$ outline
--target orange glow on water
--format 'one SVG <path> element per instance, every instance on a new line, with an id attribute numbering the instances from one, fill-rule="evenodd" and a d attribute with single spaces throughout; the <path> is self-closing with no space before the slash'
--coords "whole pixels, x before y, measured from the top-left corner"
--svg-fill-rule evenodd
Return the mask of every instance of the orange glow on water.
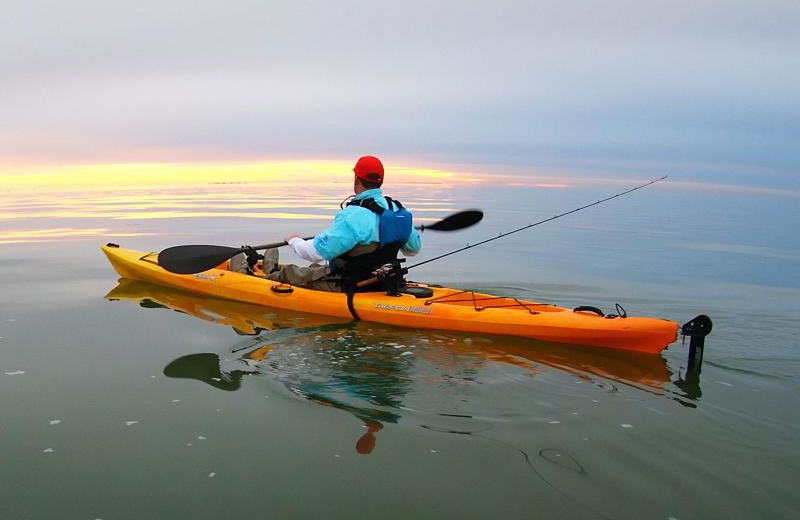
<path id="1" fill-rule="evenodd" d="M 352 193 L 352 164 L 341 161 L 296 161 L 249 164 L 174 164 L 158 163 L 75 165 L 59 167 L 17 166 L 0 170 L 0 244 L 13 244 L 96 239 L 100 237 L 143 236 L 163 234 L 175 229 L 169 221 L 197 221 L 199 230 L 206 223 L 240 219 L 235 229 L 246 228 L 245 222 L 271 221 L 326 222 L 333 218 L 343 198 Z M 451 190 L 457 185 L 481 182 L 480 176 L 433 169 L 400 167 L 387 169 L 387 181 L 391 178 L 392 194 L 397 194 L 415 210 L 415 219 L 422 222 L 438 220 L 441 214 L 454 212 Z"/>
<path id="2" fill-rule="evenodd" d="M 125 237 L 153 235 L 155 233 L 112 233 L 106 228 L 88 228 L 84 229 L 70 228 L 51 228 L 47 229 L 32 229 L 5 231 L 0 231 L 0 244 L 15 244 L 70 240 L 101 237 Z"/>
<path id="3" fill-rule="evenodd" d="M 339 208 L 341 184 L 333 188 L 334 195 L 317 194 L 302 198 L 286 190 L 277 190 L 271 185 L 219 185 L 216 189 L 202 190 L 168 186 L 147 189 L 83 192 L 74 190 L 51 192 L 29 192 L 10 197 L 0 197 L 0 222 L 29 219 L 85 219 L 140 220 L 186 218 L 254 218 L 295 220 L 299 219 L 318 220 L 331 218 Z M 450 199 L 441 196 L 440 200 L 414 200 L 415 210 L 433 213 L 452 212 L 452 207 Z"/>
<path id="4" fill-rule="evenodd" d="M 6 167 L 2 175 L 3 189 L 19 189 L 47 187 L 51 189 L 87 189 L 160 186 L 207 186 L 250 183 L 277 185 L 312 186 L 319 184 L 353 182 L 352 166 L 351 162 L 318 160 L 314 161 L 296 161 L 243 164 L 143 163 L 101 164 L 89 165 Z M 434 169 L 403 167 L 387 167 L 386 177 L 393 183 L 439 183 L 464 184 L 480 182 L 481 176 Z"/>

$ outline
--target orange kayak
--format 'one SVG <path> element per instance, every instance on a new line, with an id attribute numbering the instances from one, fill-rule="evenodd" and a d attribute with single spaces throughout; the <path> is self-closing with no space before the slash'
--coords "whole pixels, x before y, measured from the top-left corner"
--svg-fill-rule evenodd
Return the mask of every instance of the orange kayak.
<path id="1" fill-rule="evenodd" d="M 363 322 L 353 322 L 351 318 L 339 318 L 266 307 L 193 293 L 144 281 L 123 279 L 104 297 L 111 301 L 126 301 L 143 307 L 171 309 L 209 323 L 233 328 L 239 336 L 257 336 L 250 345 L 233 351 L 246 350 L 242 358 L 262 362 L 275 348 L 296 342 L 302 345 L 309 339 L 302 333 L 295 336 L 281 336 L 278 341 L 273 334 L 262 334 L 266 331 L 284 331 L 288 329 L 308 329 L 314 335 L 334 341 L 341 335 L 342 327 L 356 331 L 365 346 L 377 341 L 405 338 L 433 345 L 459 355 L 466 355 L 489 362 L 507 364 L 535 371 L 539 365 L 550 366 L 573 374 L 581 379 L 592 380 L 592 376 L 652 390 L 662 389 L 671 376 L 663 357 L 638 354 L 615 350 L 576 346 L 565 349 L 563 344 L 500 335 L 486 336 L 472 342 L 464 334 L 420 329 L 413 331 L 383 327 Z M 430 362 L 437 365 L 453 358 L 437 358 Z"/>
<path id="2" fill-rule="evenodd" d="M 191 292 L 229 300 L 294 311 L 420 329 L 434 329 L 483 334 L 499 334 L 557 343 L 598 347 L 651 354 L 657 354 L 677 339 L 678 324 L 668 320 L 644 317 L 603 316 L 591 311 L 573 310 L 549 304 L 414 283 L 418 294 L 387 295 L 384 291 L 356 293 L 349 303 L 347 294 L 306 289 L 227 270 L 225 265 L 197 274 L 176 274 L 166 271 L 157 264 L 158 254 L 127 249 L 109 243 L 101 248 L 119 275 L 125 279 L 146 281 Z"/>

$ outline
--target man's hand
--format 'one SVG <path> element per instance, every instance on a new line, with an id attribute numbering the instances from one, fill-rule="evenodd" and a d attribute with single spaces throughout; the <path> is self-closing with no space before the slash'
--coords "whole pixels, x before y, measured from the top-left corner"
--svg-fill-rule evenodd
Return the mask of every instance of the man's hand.
<path id="1" fill-rule="evenodd" d="M 291 233 L 293 234 L 287 235 L 284 239 L 284 241 L 288 244 L 291 239 L 293 238 L 297 238 L 301 237 L 297 234 L 295 233 Z"/>

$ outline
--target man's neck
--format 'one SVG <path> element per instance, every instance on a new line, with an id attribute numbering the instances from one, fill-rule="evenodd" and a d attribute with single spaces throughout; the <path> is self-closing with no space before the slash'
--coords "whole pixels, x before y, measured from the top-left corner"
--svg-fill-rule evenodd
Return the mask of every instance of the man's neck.
<path id="1" fill-rule="evenodd" d="M 382 196 L 381 188 L 373 188 L 371 189 L 366 189 L 355 195 L 354 200 L 360 200 L 367 197 L 378 197 Z"/>

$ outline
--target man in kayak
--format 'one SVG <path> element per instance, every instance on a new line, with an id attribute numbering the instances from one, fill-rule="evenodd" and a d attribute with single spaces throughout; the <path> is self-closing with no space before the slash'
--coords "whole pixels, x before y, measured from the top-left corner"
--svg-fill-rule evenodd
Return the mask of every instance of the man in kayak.
<path id="1" fill-rule="evenodd" d="M 411 214 L 399 202 L 384 196 L 381 190 L 384 178 L 384 169 L 380 160 L 372 155 L 359 158 L 354 168 L 353 198 L 337 213 L 331 226 L 307 242 L 294 233 L 284 239 L 300 257 L 311 262 L 311 266 L 278 265 L 278 248 L 266 250 L 263 261 L 264 275 L 268 279 L 298 286 L 327 291 L 342 291 L 353 290 L 356 282 L 369 278 L 373 270 L 396 259 L 399 250 L 406 256 L 413 256 L 421 249 L 421 236 L 413 227 Z M 231 260 L 231 271 L 248 272 L 256 257 L 254 252 L 248 256 L 244 254 L 238 255 Z"/>

